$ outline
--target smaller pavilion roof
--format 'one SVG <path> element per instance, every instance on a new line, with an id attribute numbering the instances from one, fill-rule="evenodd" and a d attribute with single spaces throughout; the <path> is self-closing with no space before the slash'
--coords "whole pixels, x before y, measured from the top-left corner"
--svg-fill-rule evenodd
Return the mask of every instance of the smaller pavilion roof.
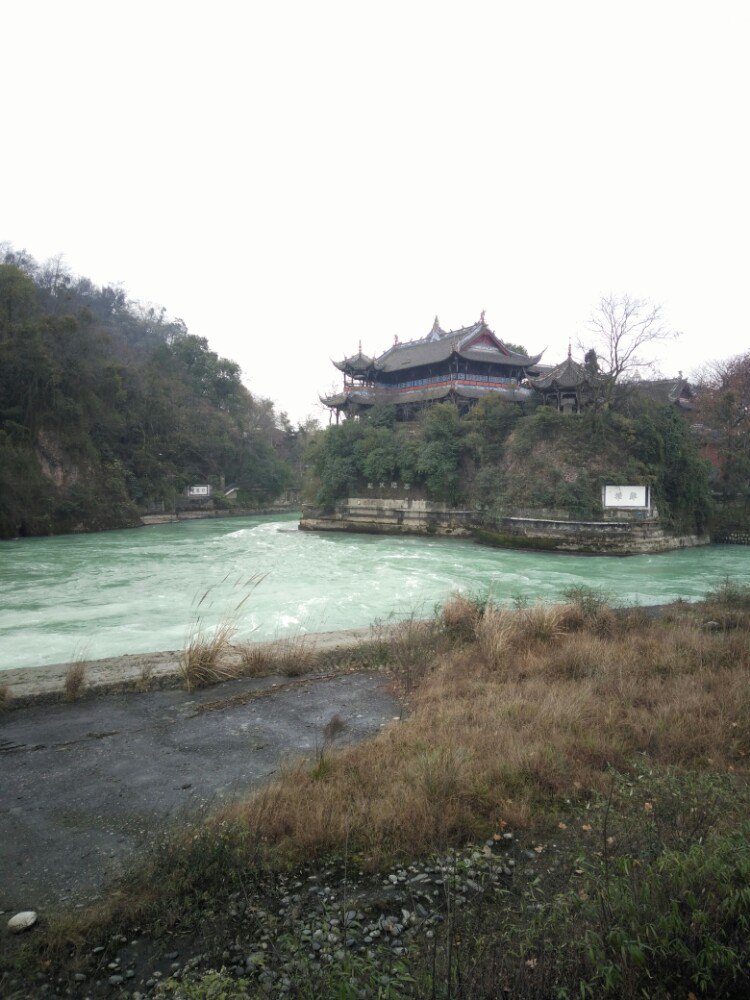
<path id="1" fill-rule="evenodd" d="M 557 389 L 573 389 L 586 384 L 591 387 L 598 386 L 603 382 L 601 376 L 591 372 L 584 366 L 573 360 L 569 349 L 567 359 L 539 377 L 534 379 L 532 383 L 533 387 L 538 390 Z"/>
<path id="2" fill-rule="evenodd" d="M 362 352 L 361 341 L 359 345 L 358 353 L 342 360 L 341 362 L 333 361 L 334 366 L 342 372 L 365 372 L 374 368 L 375 360 Z"/>

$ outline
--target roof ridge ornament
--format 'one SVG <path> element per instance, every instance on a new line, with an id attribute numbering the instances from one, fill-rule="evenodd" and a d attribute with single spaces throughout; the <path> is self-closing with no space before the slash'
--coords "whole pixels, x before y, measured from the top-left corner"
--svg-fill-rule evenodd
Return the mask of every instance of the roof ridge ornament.
<path id="1" fill-rule="evenodd" d="M 480 314 L 480 324 L 485 324 L 485 310 L 483 309 Z"/>

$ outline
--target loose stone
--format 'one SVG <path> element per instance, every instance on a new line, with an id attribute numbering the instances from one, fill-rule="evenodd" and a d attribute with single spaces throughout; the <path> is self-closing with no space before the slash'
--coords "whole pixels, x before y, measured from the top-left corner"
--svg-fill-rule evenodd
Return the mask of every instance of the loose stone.
<path id="1" fill-rule="evenodd" d="M 9 931 L 16 934 L 28 930 L 36 924 L 38 917 L 36 911 L 21 911 L 9 919 L 7 926 Z"/>

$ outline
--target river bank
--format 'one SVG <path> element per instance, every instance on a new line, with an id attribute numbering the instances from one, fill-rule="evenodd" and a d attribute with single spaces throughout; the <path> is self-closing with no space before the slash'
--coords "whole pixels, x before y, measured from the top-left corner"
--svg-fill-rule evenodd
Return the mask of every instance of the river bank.
<path id="1" fill-rule="evenodd" d="M 203 784 L 202 756 L 218 745 L 217 764 L 240 767 L 243 782 L 270 749 L 264 732 L 275 730 L 278 699 L 289 699 L 289 719 L 306 732 L 306 762 L 265 771 L 264 791 L 244 799 L 221 783 L 210 814 L 180 812 L 173 836 L 158 839 L 98 906 L 61 914 L 42 908 L 39 926 L 22 940 L 0 939 L 5 955 L 4 995 L 20 1000 L 33 982 L 50 997 L 204 997 L 220 990 L 226 997 L 371 996 L 388 980 L 387 997 L 428 997 L 459 976 L 469 998 L 496 997 L 498 982 L 509 995 L 537 999 L 585 983 L 589 995 L 636 998 L 649 986 L 634 951 L 650 948 L 647 968 L 672 995 L 686 995 L 709 974 L 712 995 L 743 998 L 747 987 L 746 941 L 738 930 L 749 911 L 740 890 L 727 911 L 725 887 L 746 885 L 746 836 L 750 598 L 745 586 L 715 592 L 709 604 L 614 611 L 593 594 L 582 594 L 577 605 L 506 612 L 454 598 L 436 622 L 402 625 L 400 639 L 379 651 L 384 670 L 294 679 L 276 691 L 270 678 L 245 680 L 199 692 L 152 692 L 33 708 L 9 718 L 25 731 L 26 752 L 9 755 L 14 771 L 28 770 L 15 795 L 38 797 L 32 775 L 55 777 L 61 783 L 60 841 L 86 826 L 81 798 L 103 796 L 107 802 L 91 811 L 92 822 L 111 836 L 105 854 L 84 854 L 83 865 L 117 862 L 118 838 L 153 833 L 143 796 L 175 803 Z M 370 677 L 376 688 L 387 678 L 409 707 L 389 719 L 387 703 L 369 739 L 336 748 L 331 737 L 338 687 L 350 691 L 340 715 L 346 727 L 366 713 Z M 78 739 L 37 739 L 33 726 L 63 726 L 69 712 L 77 713 Z M 90 724 L 86 712 L 128 712 L 129 726 Z M 44 884 L 64 877 L 44 857 L 49 873 L 18 867 Z M 738 955 L 733 965 L 705 963 L 718 947 Z M 633 951 L 609 950 L 607 942 L 627 932 Z M 297 697 L 316 701 L 314 719 L 294 708 Z M 604 990 L 605 976 L 634 985 L 632 990 Z M 22 813 L 8 819 L 23 851 Z M 29 837 L 45 836 L 42 821 Z"/>
<path id="2" fill-rule="evenodd" d="M 670 551 L 709 545 L 711 541 L 708 535 L 676 534 L 666 529 L 655 513 L 645 516 L 626 511 L 615 512 L 610 518 L 593 521 L 578 521 L 569 516 L 550 516 L 540 512 L 502 517 L 487 523 L 475 509 L 460 509 L 422 499 L 369 497 L 339 500 L 331 512 L 304 504 L 299 528 L 308 531 L 473 538 L 477 542 L 499 548 L 570 554 L 625 556 L 666 553 Z"/>
<path id="3" fill-rule="evenodd" d="M 223 518 L 243 518 L 273 515 L 286 515 L 299 513 L 293 504 L 281 504 L 259 509 L 232 507 L 216 509 L 181 510 L 167 513 L 140 514 L 141 526 L 149 526 L 178 523 L 188 521 Z"/>
<path id="4" fill-rule="evenodd" d="M 66 699 L 66 680 L 72 668 L 77 666 L 84 674 L 79 697 L 142 691 L 173 689 L 184 685 L 181 651 L 173 650 L 143 654 L 128 654 L 89 661 L 82 660 L 36 667 L 9 669 L 0 672 L 0 683 L 5 689 L 5 709 L 10 710 L 41 704 L 57 704 Z M 290 649 L 298 654 L 302 650 L 313 663 L 325 655 L 334 658 L 372 638 L 371 627 L 313 634 L 285 640 L 256 644 L 258 656 L 265 656 L 271 661 L 282 658 Z M 229 666 L 239 664 L 240 653 L 229 649 L 226 659 Z"/>

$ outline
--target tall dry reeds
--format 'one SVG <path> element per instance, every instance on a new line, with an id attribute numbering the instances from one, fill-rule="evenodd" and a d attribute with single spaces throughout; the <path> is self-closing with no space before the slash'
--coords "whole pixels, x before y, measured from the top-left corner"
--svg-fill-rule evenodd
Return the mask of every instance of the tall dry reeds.
<path id="1" fill-rule="evenodd" d="M 236 632 L 236 626 L 230 621 L 222 621 L 212 630 L 207 631 L 198 624 L 189 637 L 181 656 L 180 666 L 188 692 L 238 677 L 237 661 L 227 659 L 231 646 L 231 641 Z"/>
<path id="2" fill-rule="evenodd" d="M 202 606 L 207 610 L 213 605 L 213 586 L 208 587 L 196 603 L 196 618 L 191 628 L 181 656 L 181 669 L 188 692 L 238 677 L 243 672 L 231 643 L 238 630 L 238 623 L 242 610 L 265 575 L 255 573 L 245 580 L 241 574 L 232 585 L 233 589 L 239 588 L 240 598 L 229 614 L 225 615 L 215 627 L 211 628 L 204 625 Z M 228 573 L 218 586 L 228 582 Z"/>

